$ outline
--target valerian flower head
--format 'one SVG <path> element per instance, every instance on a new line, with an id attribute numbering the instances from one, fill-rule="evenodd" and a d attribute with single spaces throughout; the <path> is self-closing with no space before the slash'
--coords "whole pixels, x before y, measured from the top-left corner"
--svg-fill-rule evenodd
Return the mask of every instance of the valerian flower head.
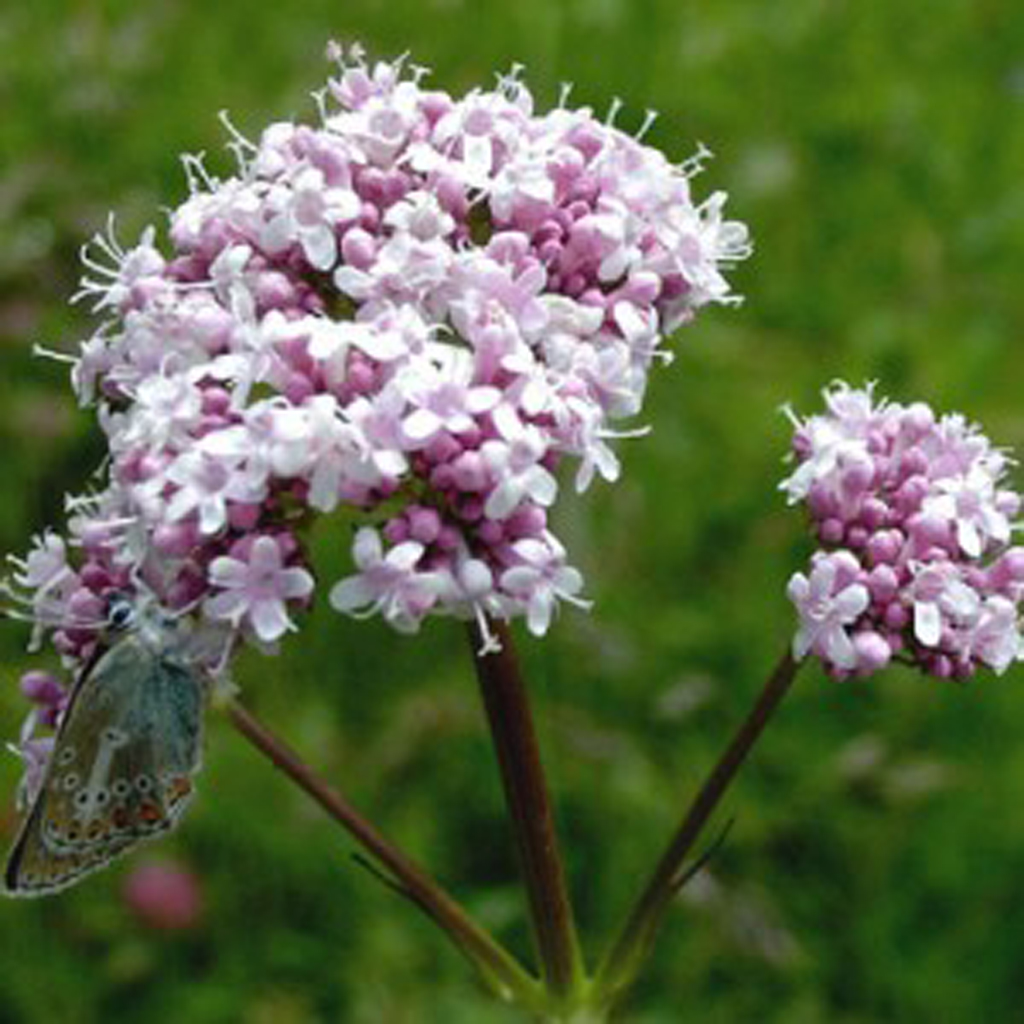
<path id="1" fill-rule="evenodd" d="M 800 620 L 793 647 L 796 658 L 815 653 L 835 676 L 868 675 L 897 658 L 937 677 L 966 679 L 982 666 L 1001 673 L 1023 654 L 1019 604 L 1024 596 L 1024 549 L 1009 544 L 1022 499 L 1003 479 L 1012 460 L 960 414 L 937 416 L 924 402 L 906 406 L 875 398 L 873 385 L 857 390 L 839 381 L 824 391 L 826 412 L 801 419 L 787 409 L 794 424 L 794 470 L 781 484 L 791 503 L 804 502 L 821 549 L 813 555 L 810 575 L 795 573 L 787 589 Z"/>
<path id="2" fill-rule="evenodd" d="M 271 646 L 295 625 L 315 590 L 301 532 L 315 514 L 346 510 L 362 527 L 337 531 L 354 559 L 354 574 L 329 584 L 330 605 L 352 616 L 379 614 L 400 632 L 415 632 L 427 616 L 524 618 L 532 632 L 543 635 L 562 601 L 581 604 L 582 579 L 548 523 L 567 463 L 578 491 L 621 472 L 609 442 L 645 431 L 614 424 L 641 411 L 649 368 L 668 359 L 664 338 L 709 303 L 736 304 L 723 273 L 751 252 L 744 225 L 723 219 L 723 192 L 697 203 L 690 186 L 704 156 L 679 166 L 585 108 L 538 113 L 517 71 L 460 98 L 422 87 L 424 72 L 398 62 L 369 65 L 359 49 L 331 48 L 338 72 L 317 97 L 316 124 L 275 123 L 252 142 L 229 127 L 237 168 L 216 178 L 196 156 L 184 159 L 191 195 L 170 214 L 167 246 L 148 228 L 134 249 L 101 237 L 87 253 L 81 293 L 106 320 L 82 345 L 71 378 L 82 405 L 95 404 L 111 451 L 106 489 L 72 501 L 69 541 L 47 533 L 17 568 L 12 582 L 74 670 L 90 658 L 109 593 L 146 587 L 165 607 L 203 619 L 226 638 L 218 665 L 239 641 Z M 973 513 L 967 538 L 991 538 L 997 524 Z M 947 490 L 945 500 L 963 507 L 963 496 Z"/>

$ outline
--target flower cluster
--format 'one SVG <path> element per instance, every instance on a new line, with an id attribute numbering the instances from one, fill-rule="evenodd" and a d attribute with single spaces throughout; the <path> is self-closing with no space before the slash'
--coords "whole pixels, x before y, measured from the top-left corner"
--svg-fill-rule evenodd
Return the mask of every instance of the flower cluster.
<path id="1" fill-rule="evenodd" d="M 11 584 L 72 666 L 89 658 L 110 592 L 148 590 L 164 607 L 194 612 L 223 633 L 227 651 L 242 637 L 267 647 L 294 626 L 293 614 L 311 601 L 315 583 L 304 553 L 301 531 L 313 515 L 346 508 L 363 518 L 352 547 L 356 573 L 330 587 L 329 602 L 345 614 L 381 614 L 396 629 L 412 633 L 429 614 L 525 619 L 534 634 L 544 634 L 559 601 L 581 602 L 582 581 L 548 522 L 563 462 L 574 462 L 576 489 L 620 473 L 610 439 L 643 431 L 615 430 L 613 422 L 639 413 L 651 364 L 668 358 L 660 342 L 707 303 L 733 303 L 723 270 L 750 252 L 745 227 L 723 219 L 723 192 L 695 204 L 689 185 L 705 154 L 680 166 L 586 110 L 564 106 L 539 115 L 517 71 L 460 98 L 424 88 L 422 71 L 397 62 L 368 65 L 360 51 L 332 49 L 338 72 L 318 96 L 318 124 L 275 123 L 252 143 L 229 126 L 238 170 L 221 181 L 196 158 L 185 158 L 191 196 L 169 216 L 169 252 L 161 251 L 152 228 L 128 251 L 109 232 L 86 251 L 82 297 L 106 319 L 74 360 L 72 380 L 82 404 L 96 404 L 109 444 L 109 482 L 101 492 L 70 500 L 69 540 L 48 532 L 17 567 Z"/>
<path id="2" fill-rule="evenodd" d="M 959 413 L 938 417 L 924 402 L 906 406 L 874 398 L 872 385 L 859 390 L 839 382 L 824 391 L 827 412 L 801 420 L 793 414 L 795 471 L 781 483 L 791 503 L 805 502 L 821 549 L 813 555 L 809 574 L 795 573 L 787 588 L 801 621 L 793 644 L 796 658 L 814 652 L 836 677 L 875 672 L 896 657 L 940 678 L 968 678 L 982 665 L 1001 673 L 1023 653 L 1019 608 L 1024 592 L 1024 548 L 1009 546 L 1013 522 L 1021 507 L 1021 496 L 1003 483 L 1010 459 Z"/>

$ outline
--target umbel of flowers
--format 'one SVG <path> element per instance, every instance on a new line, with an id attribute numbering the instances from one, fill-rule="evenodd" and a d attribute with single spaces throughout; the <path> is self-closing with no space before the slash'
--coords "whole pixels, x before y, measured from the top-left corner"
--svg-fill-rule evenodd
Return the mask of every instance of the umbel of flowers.
<path id="1" fill-rule="evenodd" d="M 835 676 L 868 675 L 897 658 L 937 677 L 965 679 L 985 665 L 1001 673 L 1023 654 L 1019 608 L 1024 591 L 1024 548 L 1010 546 L 1013 521 L 1021 509 L 1021 496 L 1003 482 L 1010 459 L 960 414 L 938 416 L 921 401 L 907 406 L 875 398 L 871 385 L 859 390 L 837 382 L 824 392 L 827 411 L 802 420 L 790 413 L 796 428 L 793 445 L 796 469 L 781 485 L 792 503 L 805 502 L 820 549 L 813 554 L 809 574 L 795 573 L 787 590 L 799 613 L 800 625 L 793 644 L 795 657 L 815 653 Z"/>
<path id="2" fill-rule="evenodd" d="M 695 203 L 690 186 L 701 160 L 679 165 L 583 108 L 538 113 L 517 71 L 460 98 L 424 87 L 424 72 L 396 62 L 368 65 L 359 51 L 332 49 L 337 74 L 317 96 L 318 124 L 275 123 L 253 143 L 232 130 L 235 173 L 218 179 L 196 158 L 185 158 L 191 195 L 171 213 L 165 246 L 151 227 L 126 251 L 109 232 L 88 249 L 81 293 L 104 320 L 74 361 L 72 381 L 82 404 L 94 404 L 110 447 L 103 489 L 69 501 L 68 537 L 48 532 L 16 566 L 10 585 L 40 627 L 55 627 L 52 640 L 72 671 L 88 662 L 111 592 L 144 589 L 166 608 L 193 612 L 220 636 L 210 662 L 222 664 L 240 639 L 272 647 L 315 592 L 300 533 L 312 515 L 345 507 L 364 516 L 359 532 L 339 529 L 339 543 L 351 543 L 355 573 L 331 585 L 328 601 L 342 613 L 382 615 L 395 629 L 412 633 L 430 613 L 478 620 L 524 617 L 532 633 L 544 634 L 559 601 L 581 602 L 582 579 L 547 521 L 566 461 L 577 491 L 620 473 L 610 439 L 643 431 L 615 424 L 640 412 L 651 364 L 667 360 L 663 339 L 707 304 L 736 302 L 721 271 L 750 252 L 745 227 L 723 219 L 723 192 Z M 29 763 L 35 720 L 52 725 L 64 701 L 52 679 L 31 678 L 23 688 L 40 709 L 21 738 Z"/>

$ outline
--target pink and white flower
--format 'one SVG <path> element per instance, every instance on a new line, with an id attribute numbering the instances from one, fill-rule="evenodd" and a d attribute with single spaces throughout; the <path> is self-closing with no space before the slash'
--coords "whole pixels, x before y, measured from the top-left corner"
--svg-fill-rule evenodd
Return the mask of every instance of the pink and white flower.
<path id="1" fill-rule="evenodd" d="M 1001 673 L 1022 654 L 1020 602 L 1024 597 L 1024 550 L 1008 546 L 1021 498 L 1004 483 L 1009 457 L 993 448 L 981 431 L 957 413 L 939 417 L 923 402 L 908 406 L 877 400 L 870 385 L 860 390 L 838 381 L 825 391 L 826 413 L 802 419 L 787 411 L 795 426 L 793 453 L 797 465 L 781 485 L 792 502 L 805 501 L 819 543 L 810 580 L 797 572 L 788 589 L 802 621 L 793 648 L 798 658 L 814 652 L 835 674 L 869 674 L 897 656 L 938 677 L 967 678 L 983 665 Z M 825 568 L 841 556 L 852 584 L 839 594 Z"/>
<path id="2" fill-rule="evenodd" d="M 334 585 L 329 596 L 330 603 L 336 610 L 363 617 L 379 612 L 399 632 L 415 632 L 423 616 L 435 603 L 447 585 L 443 574 L 423 570 L 419 567 L 427 547 L 416 541 L 404 541 L 385 553 L 379 535 L 372 528 L 363 528 L 357 534 L 353 554 L 361 574 L 343 579 Z"/>
<path id="3" fill-rule="evenodd" d="M 861 582 L 855 582 L 858 565 L 849 553 L 840 551 L 832 555 L 821 555 L 815 559 L 809 578 L 800 573 L 793 574 L 786 592 L 797 608 L 800 624 L 793 643 L 794 658 L 801 658 L 812 651 L 839 669 L 852 670 L 857 666 L 856 652 L 848 629 L 866 609 L 870 599 L 868 590 Z"/>
<path id="4" fill-rule="evenodd" d="M 461 97 L 424 87 L 424 72 L 398 61 L 368 64 L 359 49 L 332 48 L 338 71 L 318 96 L 318 124 L 275 123 L 252 142 L 229 126 L 236 167 L 211 173 L 198 156 L 184 159 L 190 195 L 171 214 L 166 246 L 149 227 L 134 247 L 121 246 L 110 229 L 89 247 L 80 295 L 106 319 L 81 349 L 71 380 L 81 403 L 95 406 L 110 449 L 106 482 L 97 493 L 72 499 L 68 538 L 45 534 L 7 585 L 74 672 L 91 658 L 110 591 L 145 589 L 169 608 L 197 618 L 222 642 L 207 661 L 218 671 L 238 643 L 271 646 L 289 631 L 314 594 L 302 533 L 317 513 L 344 514 L 362 524 L 353 541 L 345 524 L 355 572 L 330 587 L 330 604 L 345 615 L 380 615 L 400 632 L 415 632 L 429 615 L 477 620 L 521 618 L 541 636 L 565 601 L 580 606 L 583 580 L 547 523 L 564 463 L 580 490 L 621 473 L 615 441 L 646 432 L 620 422 L 641 412 L 650 370 L 670 361 L 665 335 L 709 305 L 734 303 L 724 272 L 750 250 L 745 226 L 723 217 L 724 193 L 695 201 L 690 192 L 703 157 L 678 165 L 585 108 L 538 113 L 518 70 Z M 974 528 L 986 537 L 999 535 L 992 518 Z"/>
<path id="5" fill-rule="evenodd" d="M 286 565 L 279 543 L 272 537 L 263 535 L 256 538 L 249 547 L 248 557 L 218 556 L 210 565 L 209 578 L 215 593 L 205 601 L 204 610 L 214 620 L 227 620 L 237 629 L 247 624 L 259 640 L 265 643 L 273 643 L 287 631 L 296 629 L 287 612 L 287 602 L 307 600 L 314 588 L 314 578 L 304 568 Z"/>

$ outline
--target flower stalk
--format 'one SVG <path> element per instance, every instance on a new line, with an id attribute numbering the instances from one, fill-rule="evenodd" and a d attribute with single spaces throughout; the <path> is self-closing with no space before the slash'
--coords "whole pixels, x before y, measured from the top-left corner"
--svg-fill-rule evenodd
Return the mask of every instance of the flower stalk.
<path id="1" fill-rule="evenodd" d="M 243 736 L 314 800 L 358 842 L 388 873 L 387 881 L 435 922 L 479 971 L 484 981 L 499 999 L 529 1007 L 540 1006 L 540 993 L 536 980 L 431 877 L 405 854 L 391 843 L 338 792 L 315 774 L 294 751 L 236 700 L 227 706 L 228 717 Z"/>
<path id="2" fill-rule="evenodd" d="M 469 630 L 478 679 L 496 753 L 527 892 L 536 948 L 545 987 L 554 1000 L 570 1006 L 582 993 L 584 978 L 569 895 L 529 701 L 509 630 L 503 623 L 491 622 L 488 627 L 500 644 L 500 651 L 485 643 L 485 638 L 475 622 Z M 555 1015 L 552 1020 L 573 1019 Z"/>
<path id="3" fill-rule="evenodd" d="M 633 981 L 649 950 L 666 909 L 689 875 L 684 864 L 707 822 L 795 678 L 799 665 L 787 650 L 768 679 L 757 701 L 697 793 L 654 870 L 646 886 L 634 903 L 617 937 L 597 972 L 596 987 L 611 1002 L 615 1001 Z"/>

